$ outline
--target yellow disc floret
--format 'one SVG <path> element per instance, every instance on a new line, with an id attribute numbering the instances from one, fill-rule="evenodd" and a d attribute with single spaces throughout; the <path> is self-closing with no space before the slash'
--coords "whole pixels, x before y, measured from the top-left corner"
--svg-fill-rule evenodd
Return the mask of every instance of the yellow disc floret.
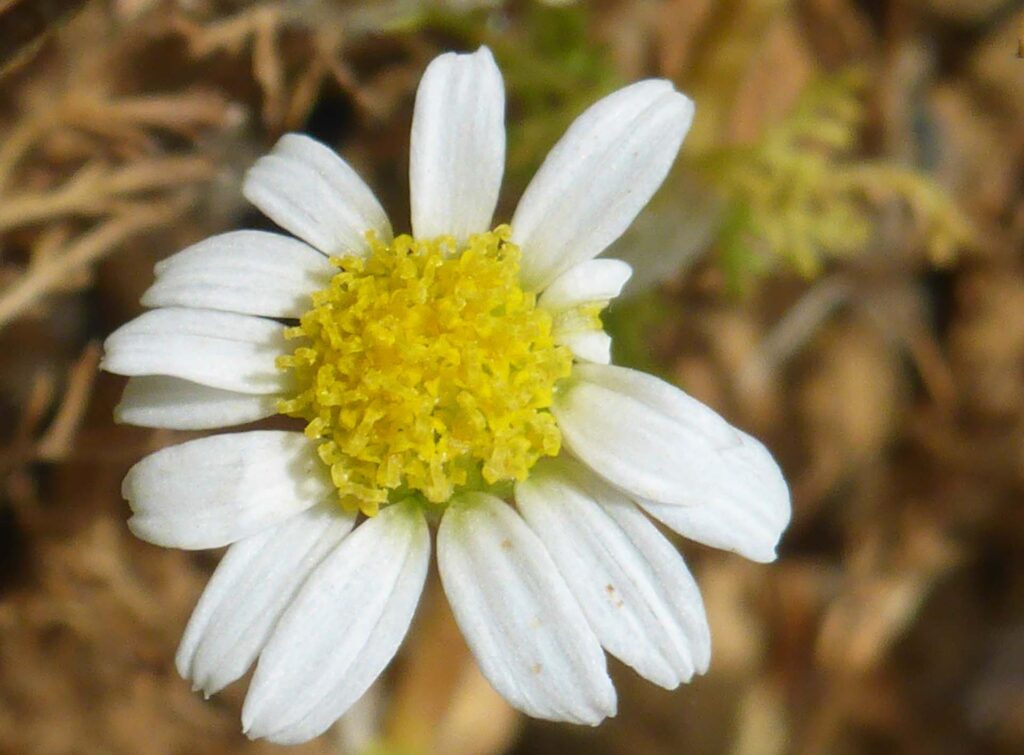
<path id="1" fill-rule="evenodd" d="M 327 465 L 343 505 L 373 515 L 380 505 L 415 491 L 432 503 L 445 503 L 459 487 L 522 480 L 539 457 L 557 455 L 562 439 L 550 409 L 556 383 L 571 372 L 572 355 L 552 340 L 552 316 L 536 307 L 536 297 L 519 286 L 520 249 L 509 241 L 510 228 L 505 226 L 473 236 L 459 246 L 449 237 L 422 241 L 403 234 L 388 245 L 369 235 L 370 254 L 331 259 L 339 270 L 327 288 L 312 295 L 312 308 L 285 335 L 300 342 L 291 355 L 278 357 L 277 366 L 293 374 L 294 396 L 279 402 L 279 412 L 307 421 L 306 435 L 317 442 L 319 457 Z"/>

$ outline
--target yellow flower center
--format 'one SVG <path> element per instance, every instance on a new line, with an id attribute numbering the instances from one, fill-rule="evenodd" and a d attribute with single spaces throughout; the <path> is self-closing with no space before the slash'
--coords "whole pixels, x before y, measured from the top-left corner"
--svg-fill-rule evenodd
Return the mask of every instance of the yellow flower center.
<path id="1" fill-rule="evenodd" d="M 279 357 L 276 365 L 294 376 L 294 396 L 279 401 L 278 412 L 307 421 L 305 435 L 317 442 L 318 454 L 328 468 L 342 504 L 372 516 L 381 505 L 415 492 L 432 503 L 444 503 L 461 487 L 483 487 L 523 479 L 540 457 L 558 454 L 562 437 L 550 411 L 556 383 L 570 374 L 573 357 L 567 348 L 554 344 L 551 318 L 519 284 L 520 249 L 509 241 L 510 227 L 474 235 L 459 247 L 450 236 L 422 241 L 403 234 L 387 245 L 369 234 L 370 252 L 366 257 L 352 255 L 330 260 L 339 269 L 327 288 L 313 294 L 311 309 L 285 335 L 299 342 L 292 354 Z"/>

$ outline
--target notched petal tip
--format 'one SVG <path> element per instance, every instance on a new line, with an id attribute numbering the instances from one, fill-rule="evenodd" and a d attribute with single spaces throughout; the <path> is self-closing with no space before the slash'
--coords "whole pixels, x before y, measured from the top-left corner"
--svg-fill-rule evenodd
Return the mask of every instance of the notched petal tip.
<path id="1" fill-rule="evenodd" d="M 139 539 L 154 545 L 161 547 L 174 547 L 176 546 L 165 537 L 158 522 L 156 522 L 150 517 L 138 514 L 134 514 L 127 520 L 126 524 L 130 532 Z"/>

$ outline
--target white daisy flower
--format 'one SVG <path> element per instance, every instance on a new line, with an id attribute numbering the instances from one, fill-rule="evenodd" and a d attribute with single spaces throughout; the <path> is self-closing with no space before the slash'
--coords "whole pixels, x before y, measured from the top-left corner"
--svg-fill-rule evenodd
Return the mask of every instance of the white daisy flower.
<path id="1" fill-rule="evenodd" d="M 373 192 L 337 154 L 306 136 L 286 135 L 245 176 L 244 196 L 296 238 L 260 231 L 236 231 L 209 238 L 161 262 L 142 303 L 154 308 L 117 330 L 106 342 L 105 369 L 130 377 L 116 417 L 143 426 L 196 430 L 243 424 L 279 413 L 303 420 L 306 429 L 224 433 L 162 449 L 134 465 L 123 482 L 134 534 L 157 545 L 187 549 L 230 547 L 193 612 L 177 655 L 178 671 L 209 696 L 256 666 L 241 717 L 248 736 L 293 744 L 320 735 L 362 695 L 394 656 L 411 622 L 428 570 L 431 524 L 437 524 L 437 567 L 453 613 L 485 676 L 512 705 L 533 717 L 594 725 L 617 710 L 604 650 L 658 685 L 672 689 L 708 667 L 711 640 L 701 598 L 687 566 L 648 516 L 686 537 L 761 561 L 771 561 L 790 512 L 788 488 L 767 449 L 682 391 L 656 378 L 609 363 L 610 342 L 598 314 L 620 291 L 632 271 L 623 261 L 594 258 L 625 231 L 668 173 L 692 120 L 693 104 L 664 80 L 645 80 L 610 94 L 581 115 L 551 152 L 521 199 L 509 225 L 492 226 L 505 155 L 503 82 L 489 50 L 442 55 L 429 65 L 419 86 L 412 127 L 410 177 L 413 234 L 396 236 Z"/>

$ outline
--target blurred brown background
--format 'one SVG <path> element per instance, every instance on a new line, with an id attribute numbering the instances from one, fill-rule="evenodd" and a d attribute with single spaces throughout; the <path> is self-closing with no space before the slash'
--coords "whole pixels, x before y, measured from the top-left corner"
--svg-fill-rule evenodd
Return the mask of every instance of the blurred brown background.
<path id="1" fill-rule="evenodd" d="M 1021 3 L 1002 0 L 608 0 L 593 3 L 144 0 L 5 0 L 0 10 L 0 753 L 256 753 L 280 748 L 246 741 L 238 729 L 244 683 L 205 703 L 172 669 L 177 640 L 218 554 L 166 551 L 136 540 L 127 532 L 119 479 L 141 454 L 188 436 L 115 426 L 110 415 L 123 381 L 96 372 L 101 338 L 135 314 L 154 262 L 205 235 L 265 223 L 239 196 L 240 173 L 284 131 L 301 129 L 340 149 L 378 192 L 399 229 L 406 229 L 408 128 L 416 82 L 428 60 L 440 50 L 492 45 L 505 74 L 509 93 L 509 161 L 501 218 L 565 125 L 591 101 L 620 84 L 650 75 L 670 77 L 697 101 L 698 121 L 665 188 L 616 250 L 638 268 L 632 295 L 609 314 L 622 361 L 658 371 L 767 442 L 779 458 L 794 490 L 794 521 L 772 566 L 681 543 L 703 589 L 715 650 L 709 675 L 668 694 L 614 663 L 620 714 L 594 731 L 516 718 L 476 674 L 434 584 L 398 661 L 349 721 L 295 753 L 727 753 L 731 755 L 1024 753 L 1024 98 Z"/>

